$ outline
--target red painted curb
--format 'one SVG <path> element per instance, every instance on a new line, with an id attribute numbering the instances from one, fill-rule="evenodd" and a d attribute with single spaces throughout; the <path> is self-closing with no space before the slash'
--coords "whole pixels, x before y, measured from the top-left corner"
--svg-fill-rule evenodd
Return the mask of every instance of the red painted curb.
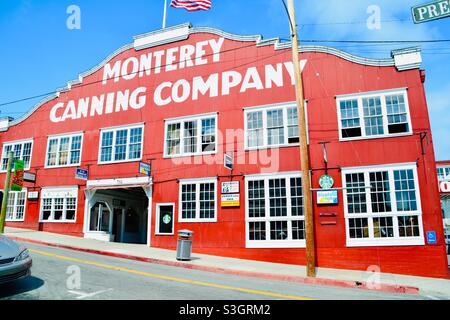
<path id="1" fill-rule="evenodd" d="M 201 266 L 188 263 L 141 257 L 117 253 L 92 249 L 87 249 L 35 240 L 27 239 L 14 236 L 7 236 L 10 238 L 19 241 L 43 245 L 60 248 L 77 251 L 137 261 L 169 266 L 178 267 L 195 270 L 217 273 L 251 277 L 260 278 L 268 280 L 286 281 L 291 282 L 309 284 L 350 288 L 355 288 L 373 291 L 379 291 L 391 293 L 414 294 L 419 294 L 420 289 L 416 287 L 397 285 L 382 284 L 376 285 L 372 285 L 364 282 L 339 280 L 319 278 L 306 278 L 297 276 L 281 275 L 237 270 L 206 266 Z"/>

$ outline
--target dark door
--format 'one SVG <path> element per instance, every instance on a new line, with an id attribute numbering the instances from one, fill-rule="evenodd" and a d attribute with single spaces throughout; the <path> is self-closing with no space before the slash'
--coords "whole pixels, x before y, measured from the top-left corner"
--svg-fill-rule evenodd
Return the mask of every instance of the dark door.
<path id="1" fill-rule="evenodd" d="M 174 222 L 173 224 L 174 212 L 174 207 L 170 205 L 171 206 L 160 206 L 159 209 L 159 234 L 173 234 L 174 230 L 173 229 Z"/>
<path id="2" fill-rule="evenodd" d="M 114 242 L 121 242 L 122 240 L 122 225 L 123 213 L 123 209 L 121 208 L 114 208 L 113 223 L 113 233 L 115 236 Z"/>

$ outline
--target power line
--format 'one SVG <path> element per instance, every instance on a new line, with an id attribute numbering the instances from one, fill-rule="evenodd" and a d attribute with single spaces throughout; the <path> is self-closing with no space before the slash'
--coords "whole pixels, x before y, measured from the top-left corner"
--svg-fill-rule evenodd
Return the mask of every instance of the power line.
<path id="1" fill-rule="evenodd" d="M 337 25 L 350 25 L 363 24 L 367 24 L 367 21 L 348 21 L 346 22 L 343 21 L 339 22 L 335 22 L 315 23 L 310 23 L 300 24 L 300 26 L 318 26 Z M 389 20 L 384 20 L 380 21 L 380 23 L 384 23 L 403 22 L 408 22 L 411 20 L 407 19 L 391 19 Z"/>

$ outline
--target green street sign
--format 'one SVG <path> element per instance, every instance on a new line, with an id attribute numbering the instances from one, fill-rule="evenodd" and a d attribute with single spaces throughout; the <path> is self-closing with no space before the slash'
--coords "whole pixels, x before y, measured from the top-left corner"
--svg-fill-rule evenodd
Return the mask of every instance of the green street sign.
<path id="1" fill-rule="evenodd" d="M 14 174 L 12 182 L 11 190 L 14 191 L 22 191 L 24 180 L 24 161 L 22 160 L 15 160 L 14 165 Z"/>
<path id="2" fill-rule="evenodd" d="M 416 6 L 412 8 L 412 12 L 414 23 L 418 24 L 448 17 L 450 17 L 450 0 L 441 0 L 439 1 L 435 1 L 428 3 Z"/>

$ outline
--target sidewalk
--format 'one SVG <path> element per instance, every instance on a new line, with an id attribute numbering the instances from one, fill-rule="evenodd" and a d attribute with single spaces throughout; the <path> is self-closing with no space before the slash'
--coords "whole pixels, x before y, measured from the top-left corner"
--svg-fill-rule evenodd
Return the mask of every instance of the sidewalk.
<path id="1" fill-rule="evenodd" d="M 446 297 L 450 299 L 450 280 L 419 277 L 398 275 L 384 273 L 380 274 L 380 284 L 376 287 L 367 283 L 369 277 L 366 272 L 358 271 L 318 268 L 316 279 L 306 278 L 306 267 L 290 265 L 220 257 L 201 254 L 194 254 L 191 262 L 177 262 L 175 251 L 155 248 L 150 248 L 145 245 L 110 243 L 94 240 L 30 230 L 11 228 L 6 227 L 5 233 L 8 237 L 22 241 L 41 244 L 110 256 L 147 262 L 212 272 L 254 277 L 277 280 L 313 284 L 365 289 L 399 293 L 418 294 L 429 296 Z"/>

